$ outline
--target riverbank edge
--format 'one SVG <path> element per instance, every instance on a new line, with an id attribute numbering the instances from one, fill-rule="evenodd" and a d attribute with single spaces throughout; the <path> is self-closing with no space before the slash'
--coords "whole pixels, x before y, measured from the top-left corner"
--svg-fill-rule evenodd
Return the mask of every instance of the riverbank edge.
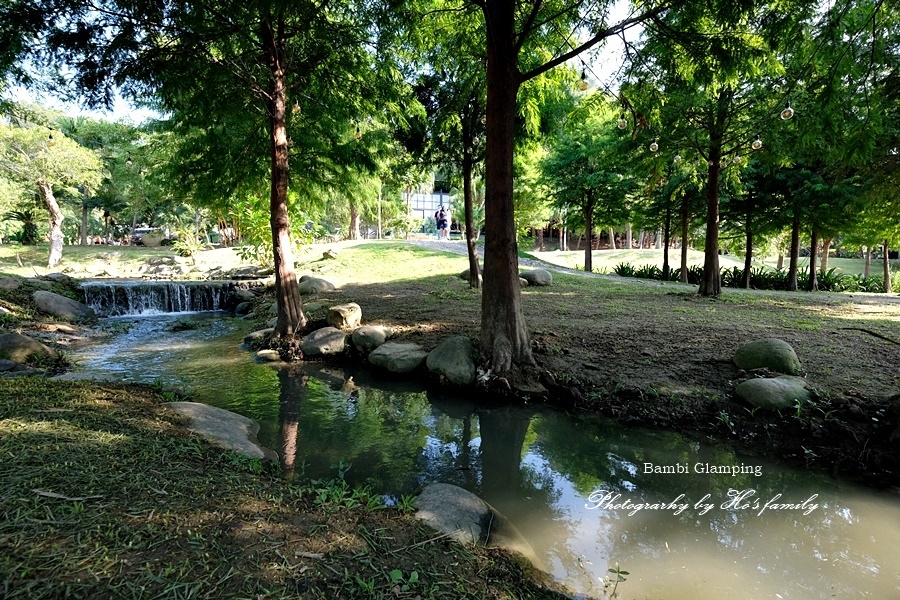
<path id="1" fill-rule="evenodd" d="M 238 570 L 265 594 L 291 590 L 304 598 L 333 597 L 392 598 L 421 590 L 424 597 L 561 599 L 571 597 L 521 557 L 502 550 L 463 546 L 435 533 L 414 518 L 404 497 L 402 510 L 387 508 L 369 490 L 348 487 L 340 477 L 326 482 L 284 478 L 277 467 L 225 451 L 186 431 L 183 420 L 163 410 L 162 403 L 173 400 L 173 393 L 152 385 L 56 380 L 33 376 L 0 380 L 0 444 L 5 458 L 0 543 L 0 588 L 6 598 L 88 597 L 132 584 L 145 588 L 148 596 L 183 585 L 220 597 L 244 597 L 240 586 L 214 582 L 205 575 L 217 571 L 216 559 L 242 565 Z M 121 473 L 104 472 L 108 436 L 140 439 L 138 448 L 116 451 L 116 463 L 129 462 L 128 452 L 137 452 L 143 468 L 127 474 L 140 482 L 141 492 L 125 493 Z M 236 517 L 232 506 L 247 499 L 232 499 L 222 481 L 230 482 L 236 494 L 252 496 L 252 519 Z M 270 574 L 267 561 L 280 557 L 294 563 L 293 583 Z M 177 471 L 191 474 L 186 494 L 162 461 L 153 458 L 166 456 L 177 462 Z M 168 576 L 182 556 L 200 563 L 181 578 Z M 309 529 L 333 550 L 287 552 L 294 547 L 313 547 Z M 281 553 L 251 550 L 261 543 L 277 545 Z M 88 466 L 83 460 L 91 447 L 98 457 Z M 250 532 L 269 531 L 262 542 L 246 531 L 251 522 Z M 456 590 L 450 595 L 429 595 L 428 585 L 434 590 Z M 56 440 L 54 449 L 37 441 Z M 351 539 L 350 548 L 333 541 Z M 104 555 L 93 565 L 89 556 Z M 73 458 L 84 472 L 73 468 Z"/>

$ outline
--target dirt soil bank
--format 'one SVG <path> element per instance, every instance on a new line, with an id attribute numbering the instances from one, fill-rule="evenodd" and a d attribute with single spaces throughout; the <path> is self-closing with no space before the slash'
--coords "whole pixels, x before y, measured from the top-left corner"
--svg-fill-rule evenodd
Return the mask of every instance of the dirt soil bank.
<path id="1" fill-rule="evenodd" d="M 519 266 L 548 268 L 556 277 L 553 287 L 523 289 L 523 304 L 540 378 L 549 391 L 547 401 L 571 410 L 601 413 L 626 424 L 662 428 L 727 441 L 743 452 L 775 456 L 875 486 L 900 486 L 900 298 L 874 295 L 798 294 L 726 290 L 718 300 L 697 296 L 695 286 L 643 281 L 588 274 L 522 259 Z M 439 274 L 423 280 L 344 286 L 328 300 L 353 301 L 363 306 L 364 322 L 390 325 L 401 340 L 418 342 L 430 350 L 445 336 L 466 333 L 478 344 L 481 294 L 451 275 Z M 749 375 L 732 364 L 733 351 L 746 342 L 772 336 L 791 343 L 803 364 L 805 379 L 816 392 L 814 402 L 780 413 L 752 411 L 733 396 L 734 385 Z M 434 250 L 465 253 L 462 242 L 413 241 Z"/>

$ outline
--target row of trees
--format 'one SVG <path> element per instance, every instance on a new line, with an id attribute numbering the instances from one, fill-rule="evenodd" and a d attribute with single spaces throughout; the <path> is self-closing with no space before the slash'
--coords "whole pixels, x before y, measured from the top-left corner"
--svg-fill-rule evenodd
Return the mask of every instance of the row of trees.
<path id="1" fill-rule="evenodd" d="M 403 2 L 156 2 L 11 0 L 0 9 L 4 42 L 0 68 L 29 86 L 45 82 L 33 69 L 46 65 L 53 76 L 68 72 L 80 98 L 90 104 L 109 104 L 115 88 L 158 109 L 167 119 L 156 138 L 163 149 L 149 174 L 196 205 L 217 209 L 266 204 L 279 309 L 277 334 L 290 337 L 307 323 L 296 289 L 290 241 L 298 223 L 316 222 L 330 211 L 335 196 L 350 197 L 348 216 L 358 215 L 363 198 L 397 198 L 436 164 L 460 177 L 468 236 L 474 234 L 472 181 L 482 172 L 485 186 L 485 235 L 481 348 L 488 366 L 526 388 L 524 368 L 533 364 L 517 281 L 517 228 L 563 214 L 589 231 L 596 225 L 629 223 L 641 208 L 669 233 L 674 218 L 680 218 L 683 239 L 694 217 L 705 220 L 705 275 L 700 294 L 719 295 L 718 264 L 720 216 L 743 228 L 750 248 L 754 239 L 790 221 L 795 240 L 804 226 L 813 238 L 858 235 L 862 244 L 887 243 L 897 236 L 896 159 L 897 19 L 880 0 L 843 0 L 824 7 L 808 1 L 675 3 L 663 0 L 635 3 L 619 19 L 613 2 L 580 3 L 569 0 L 411 0 Z M 584 97 L 576 92 L 577 71 L 563 66 L 613 37 L 625 45 L 622 70 L 604 91 Z M 474 241 L 469 239 L 471 282 L 480 283 Z M 794 102 L 804 118 L 778 120 L 786 102 Z M 847 215 L 863 215 L 850 230 Z M 542 200 L 552 198 L 555 212 Z"/>

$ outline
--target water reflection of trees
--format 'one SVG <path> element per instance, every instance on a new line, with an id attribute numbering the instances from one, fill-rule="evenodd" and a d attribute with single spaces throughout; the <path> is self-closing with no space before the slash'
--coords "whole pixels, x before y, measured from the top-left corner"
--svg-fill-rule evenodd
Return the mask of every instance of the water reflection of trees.
<path id="1" fill-rule="evenodd" d="M 416 389 L 386 390 L 362 376 L 319 367 L 312 378 L 308 369 L 280 371 L 281 454 L 306 463 L 308 476 L 334 477 L 333 465 L 342 458 L 354 465 L 347 477 L 354 481 L 371 481 L 379 492 L 408 493 L 421 483 L 436 481 L 455 483 L 475 492 L 512 520 L 542 559 L 575 571 L 579 550 L 592 535 L 599 553 L 586 558 L 616 560 L 634 572 L 656 572 L 676 556 L 694 577 L 703 578 L 711 566 L 743 565 L 726 570 L 735 579 L 739 570 L 744 581 L 766 581 L 762 588 L 786 594 L 781 582 L 814 590 L 828 586 L 834 593 L 849 592 L 862 581 L 871 582 L 866 573 L 884 573 L 885 546 L 868 543 L 855 534 L 859 521 L 851 507 L 832 492 L 808 518 L 794 512 L 764 513 L 719 509 L 729 489 L 755 489 L 764 500 L 782 492 L 782 501 L 801 501 L 813 493 L 829 494 L 822 481 L 799 471 L 766 466 L 764 476 L 693 473 L 694 462 L 718 465 L 752 464 L 724 447 L 708 445 L 680 436 L 626 429 L 612 422 L 577 418 L 529 407 L 487 408 L 461 398 Z M 690 508 L 677 516 L 668 511 L 643 511 L 632 517 L 624 511 L 610 510 L 588 516 L 582 500 L 601 487 L 640 502 L 669 501 L 684 493 Z M 688 464 L 688 473 L 668 475 L 642 473 L 645 461 L 659 465 Z M 692 505 L 708 494 L 717 507 L 703 516 Z M 578 531 L 582 517 L 597 530 L 592 532 Z M 564 509 L 560 494 L 570 494 Z"/>

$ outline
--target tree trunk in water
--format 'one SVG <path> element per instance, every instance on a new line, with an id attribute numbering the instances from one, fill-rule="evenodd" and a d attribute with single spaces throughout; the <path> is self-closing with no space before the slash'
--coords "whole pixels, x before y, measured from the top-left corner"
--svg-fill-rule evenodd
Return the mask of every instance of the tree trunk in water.
<path id="1" fill-rule="evenodd" d="M 299 428 L 299 421 L 302 405 L 306 397 L 308 377 L 299 373 L 294 373 L 286 369 L 278 369 L 278 377 L 280 388 L 279 400 L 280 398 L 279 418 L 281 422 L 281 450 L 280 454 L 281 464 L 284 474 L 289 478 L 293 478 L 297 451 L 297 444 Z"/>
<path id="2" fill-rule="evenodd" d="M 482 353 L 490 369 L 497 375 L 509 374 L 514 367 L 534 366 L 526 323 L 522 310 L 513 201 L 513 157 L 517 94 L 522 78 L 518 70 L 515 25 L 515 3 L 507 0 L 487 0 L 482 4 L 487 32 L 487 96 L 486 119 L 487 134 L 485 169 L 486 196 L 485 205 L 485 252 L 482 303 L 481 338 Z"/>
<path id="3" fill-rule="evenodd" d="M 593 205 L 593 196 L 591 192 L 588 192 L 587 200 L 584 209 L 584 213 L 586 233 L 586 237 L 590 240 L 592 236 L 592 231 L 593 225 L 592 221 Z M 593 271 L 592 264 L 592 245 L 589 241 L 585 249 L 584 261 L 585 263 L 584 268 L 585 272 L 589 273 Z"/>
<path id="4" fill-rule="evenodd" d="M 469 282 L 470 288 L 476 289 L 481 286 L 482 278 L 478 257 L 476 241 L 477 241 L 477 233 L 474 227 L 472 174 L 473 166 L 471 156 L 467 154 L 464 159 L 463 164 L 463 173 L 464 211 L 466 234 L 467 252 L 469 263 Z"/>
<path id="5" fill-rule="evenodd" d="M 872 256 L 872 247 L 866 247 L 865 256 L 864 273 L 864 277 L 867 278 L 870 276 L 870 268 Z"/>
<path id="6" fill-rule="evenodd" d="M 885 239 L 883 247 L 883 284 L 885 293 L 892 293 L 892 288 L 891 273 L 889 257 L 889 244 L 887 239 Z"/>
<path id="7" fill-rule="evenodd" d="M 664 227 L 664 240 L 663 263 L 662 273 L 663 277 L 663 281 L 668 281 L 670 268 L 669 263 L 669 243 L 671 231 L 671 207 L 667 206 L 666 211 Z"/>
<path id="8" fill-rule="evenodd" d="M 809 291 L 818 291 L 817 272 L 816 268 L 818 244 L 818 230 L 814 227 L 811 233 L 811 244 L 809 262 L 809 276 L 808 285 Z"/>
<path id="9" fill-rule="evenodd" d="M 349 240 L 357 240 L 361 239 L 361 234 L 359 225 L 360 223 L 360 218 L 354 202 L 351 198 L 349 201 L 350 216 L 349 231 Z"/>
<path id="10" fill-rule="evenodd" d="M 272 232 L 275 273 L 275 295 L 278 309 L 275 333 L 276 337 L 290 337 L 304 328 L 308 320 L 303 311 L 294 265 L 290 236 L 290 224 L 287 206 L 287 197 L 289 173 L 289 152 L 286 124 L 285 53 L 283 16 L 279 15 L 274 23 L 271 17 L 263 17 L 261 30 L 264 59 L 271 72 L 269 96 L 267 103 L 270 128 L 271 178 L 270 201 L 270 223 Z"/>
<path id="11" fill-rule="evenodd" d="M 38 185 L 42 198 L 49 213 L 49 230 L 50 249 L 48 263 L 48 267 L 51 268 L 55 266 L 60 262 L 62 254 L 63 240 L 62 226 L 63 218 L 59 205 L 54 196 L 51 185 L 40 181 Z"/>
<path id="12" fill-rule="evenodd" d="M 820 271 L 823 273 L 827 271 L 830 250 L 833 239 L 834 238 L 828 237 L 822 239 L 822 251 Z"/>
<path id="13" fill-rule="evenodd" d="M 83 190 L 84 200 L 82 206 L 81 222 L 80 241 L 80 246 L 88 246 L 88 225 L 89 209 L 88 205 L 89 197 L 87 186 L 83 186 Z"/>
<path id="14" fill-rule="evenodd" d="M 626 236 L 625 249 L 630 250 L 633 248 L 633 237 L 632 226 L 629 221 L 626 225 Z"/>
<path id="15" fill-rule="evenodd" d="M 788 275 L 788 291 L 798 291 L 798 274 L 799 252 L 799 232 L 800 226 L 799 217 L 795 216 L 792 223 L 789 272 Z"/>

